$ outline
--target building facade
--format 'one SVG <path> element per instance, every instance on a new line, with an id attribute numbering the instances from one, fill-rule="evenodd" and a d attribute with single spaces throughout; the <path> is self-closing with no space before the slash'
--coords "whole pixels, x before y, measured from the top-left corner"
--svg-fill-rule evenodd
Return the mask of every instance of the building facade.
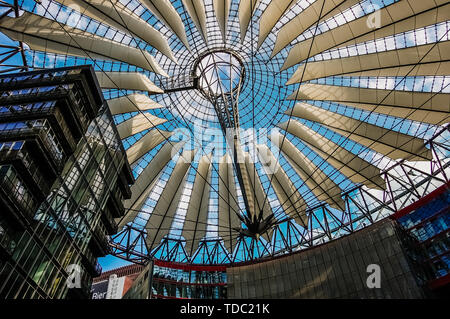
<path id="1" fill-rule="evenodd" d="M 422 252 L 417 259 L 420 268 L 424 269 L 424 280 L 427 284 L 428 288 L 433 291 L 436 296 L 450 296 L 450 182 L 446 183 L 415 203 L 399 211 L 392 216 L 414 239 L 413 245 Z"/>
<path id="2" fill-rule="evenodd" d="M 103 97 L 93 69 L 89 66 L 83 66 L 1 75 L 0 80 L 0 200 L 2 207 L 0 217 L 0 298 L 88 298 L 92 279 L 102 272 L 96 258 L 109 253 L 108 236 L 118 231 L 115 220 L 124 214 L 123 199 L 131 197 L 129 184 L 133 183 L 133 177 L 121 142 L 107 104 Z"/>
<path id="3" fill-rule="evenodd" d="M 227 274 L 225 265 L 198 265 L 168 262 L 155 259 L 149 262 L 136 279 L 132 286 L 124 296 L 124 299 L 227 299 Z"/>
<path id="4" fill-rule="evenodd" d="M 136 278 L 137 278 L 144 268 L 144 266 L 136 264 L 132 264 L 108 271 L 104 272 L 98 277 L 94 278 L 91 291 L 91 299 L 121 299 L 127 292 L 133 283 Z"/>

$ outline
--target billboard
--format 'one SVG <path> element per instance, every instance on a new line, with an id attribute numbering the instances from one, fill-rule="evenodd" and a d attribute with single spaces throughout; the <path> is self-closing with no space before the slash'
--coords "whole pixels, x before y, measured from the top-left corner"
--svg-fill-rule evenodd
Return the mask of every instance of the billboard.
<path id="1" fill-rule="evenodd" d="M 127 276 L 118 277 L 116 274 L 112 274 L 107 281 L 106 280 L 92 284 L 91 293 L 91 299 L 121 299 L 128 289 L 131 287 L 133 280 Z"/>
<path id="2" fill-rule="evenodd" d="M 107 292 L 109 280 L 105 280 L 97 283 L 93 283 L 91 289 L 91 299 L 106 299 Z"/>

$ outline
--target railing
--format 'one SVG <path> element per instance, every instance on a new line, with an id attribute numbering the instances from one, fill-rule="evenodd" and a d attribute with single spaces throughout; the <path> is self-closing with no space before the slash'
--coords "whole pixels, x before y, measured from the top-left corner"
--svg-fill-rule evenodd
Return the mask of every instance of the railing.
<path id="1" fill-rule="evenodd" d="M 166 93 L 181 91 L 188 90 L 196 88 L 198 80 L 196 77 L 189 75 L 181 74 L 175 77 L 163 78 L 155 81 L 155 85 L 162 89 Z"/>
<path id="2" fill-rule="evenodd" d="M 33 219 L 38 203 L 36 199 L 25 185 L 15 169 L 9 165 L 0 165 L 0 193 L 3 200 L 10 201 L 17 206 L 18 210 L 14 209 L 15 219 L 17 219 L 19 223 L 23 222 L 22 218 L 25 217 L 31 220 Z M 6 208 L 2 208 L 2 210 L 6 210 Z"/>
<path id="3" fill-rule="evenodd" d="M 33 191 L 37 197 L 47 196 L 51 186 L 52 181 L 51 181 L 43 175 L 42 170 L 38 166 L 35 160 L 31 157 L 31 153 L 27 148 L 28 141 L 16 141 L 9 143 L 4 143 L 0 143 L 0 162 L 9 163 L 20 161 L 21 164 L 18 166 L 14 165 L 19 172 L 25 169 L 26 172 L 22 172 L 21 176 L 24 181 L 29 181 L 30 177 L 34 186 Z"/>
<path id="4" fill-rule="evenodd" d="M 45 148 L 44 152 L 54 161 L 56 171 L 61 171 L 64 165 L 65 155 L 60 143 L 56 138 L 56 136 L 48 120 L 32 120 L 28 121 L 3 123 L 0 124 L 0 134 L 3 139 L 8 139 L 12 140 L 23 139 L 27 136 L 37 136 Z"/>

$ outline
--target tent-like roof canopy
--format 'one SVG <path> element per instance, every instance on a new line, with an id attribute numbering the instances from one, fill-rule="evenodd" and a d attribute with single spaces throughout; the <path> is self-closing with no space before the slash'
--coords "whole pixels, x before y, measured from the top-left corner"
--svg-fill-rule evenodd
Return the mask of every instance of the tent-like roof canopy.
<path id="1" fill-rule="evenodd" d="M 132 238 L 143 235 L 146 252 L 180 261 L 217 263 L 250 259 L 313 245 L 351 232 L 392 213 L 389 207 L 406 205 L 415 199 L 408 195 L 433 173 L 433 162 L 447 163 L 449 151 L 432 151 L 429 140 L 450 121 L 450 2 L 443 0 L 107 0 L 19 0 L 20 15 L 9 14 L 0 19 L 0 31 L 12 42 L 24 42 L 27 64 L 33 68 L 86 64 L 93 64 L 116 123 L 136 179 L 130 199 L 124 203 L 128 211 L 124 218 L 117 220 L 121 228 L 133 229 Z M 448 146 L 448 130 L 436 140 Z M 399 163 L 408 165 L 410 172 L 395 169 Z"/>

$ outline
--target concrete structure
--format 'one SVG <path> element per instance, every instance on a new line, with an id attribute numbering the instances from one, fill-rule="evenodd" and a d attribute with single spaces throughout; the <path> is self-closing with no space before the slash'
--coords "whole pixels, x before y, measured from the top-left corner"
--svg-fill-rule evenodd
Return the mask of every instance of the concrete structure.
<path id="1" fill-rule="evenodd" d="M 398 227 L 395 222 L 386 219 L 353 234 L 316 247 L 295 253 L 291 255 L 251 264 L 227 268 L 228 286 L 228 298 L 367 298 L 425 298 L 425 292 L 419 285 L 403 244 L 405 234 Z M 368 288 L 366 280 L 372 272 L 367 272 L 367 267 L 372 264 L 379 265 L 381 272 L 381 288 Z"/>

